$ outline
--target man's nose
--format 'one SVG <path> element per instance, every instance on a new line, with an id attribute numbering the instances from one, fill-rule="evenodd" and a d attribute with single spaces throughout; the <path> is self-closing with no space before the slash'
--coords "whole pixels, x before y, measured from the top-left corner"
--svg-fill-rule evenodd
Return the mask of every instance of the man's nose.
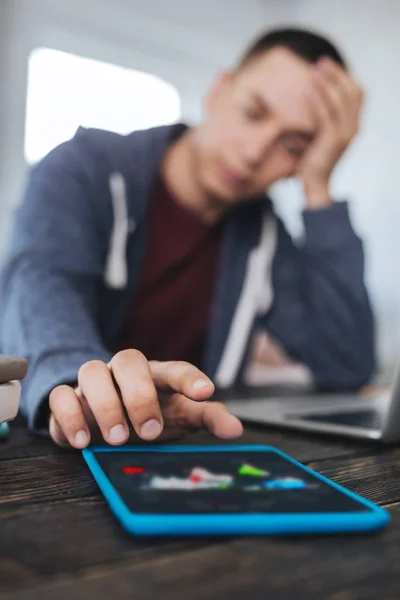
<path id="1" fill-rule="evenodd" d="M 260 127 L 256 130 L 250 131 L 244 140 L 243 139 L 242 155 L 248 166 L 252 168 L 256 168 L 268 154 L 276 142 L 279 135 L 278 128 L 275 124 L 269 124 L 268 126 Z"/>

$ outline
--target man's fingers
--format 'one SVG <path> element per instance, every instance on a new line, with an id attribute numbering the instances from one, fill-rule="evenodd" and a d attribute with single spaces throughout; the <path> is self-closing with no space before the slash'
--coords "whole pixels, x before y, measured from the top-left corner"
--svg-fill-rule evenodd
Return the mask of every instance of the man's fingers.
<path id="1" fill-rule="evenodd" d="M 197 368 L 189 363 L 183 362 L 164 362 L 150 361 L 149 365 L 153 380 L 157 388 L 166 392 L 170 391 L 180 393 L 193 400 L 204 400 L 210 398 L 215 389 L 212 381 Z"/>
<path id="2" fill-rule="evenodd" d="M 348 101 L 352 100 L 356 95 L 357 85 L 355 82 L 343 68 L 332 60 L 328 58 L 324 58 L 317 63 L 317 67 L 318 71 L 324 78 L 341 91 L 342 96 L 346 97 Z"/>
<path id="3" fill-rule="evenodd" d="M 49 403 L 52 414 L 50 421 L 50 433 L 55 442 L 60 445 L 66 445 L 66 442 L 75 448 L 80 449 L 86 447 L 90 441 L 90 434 L 88 425 L 85 418 L 81 404 L 76 394 L 72 388 L 66 385 L 62 385 L 55 388 L 51 393 L 49 399 Z"/>
<path id="4" fill-rule="evenodd" d="M 351 102 L 358 110 L 361 106 L 364 99 L 364 92 L 361 86 L 348 72 L 332 61 L 328 61 L 329 65 L 327 71 L 331 77 L 343 91 L 346 95 L 349 102 Z"/>
<path id="5" fill-rule="evenodd" d="M 216 436 L 222 439 L 233 439 L 242 435 L 243 431 L 243 427 L 239 419 L 232 415 L 223 404 L 215 403 L 206 403 L 201 407 L 202 409 L 201 417 L 203 424 L 203 428 L 205 428 Z"/>
<path id="6" fill-rule="evenodd" d="M 345 70 L 331 60 L 327 59 L 322 59 L 315 68 L 317 85 L 319 84 L 321 91 L 331 106 L 331 110 L 335 112 L 336 120 L 354 128 L 357 124 L 364 95 L 361 88 L 349 75 Z"/>
<path id="7" fill-rule="evenodd" d="M 144 355 L 135 350 L 125 350 L 115 355 L 110 363 L 110 368 L 120 391 L 122 399 L 130 420 L 138 436 L 146 440 L 152 440 L 157 438 L 161 434 L 163 427 L 163 419 L 158 400 L 157 391 L 154 384 L 148 362 Z"/>
<path id="8" fill-rule="evenodd" d="M 243 427 L 240 421 L 230 413 L 225 405 L 215 402 L 205 402 L 201 403 L 193 402 L 184 396 L 176 394 L 171 400 L 164 413 L 166 425 L 179 425 L 184 428 L 192 430 L 199 429 L 205 429 L 221 439 L 233 439 L 239 437 L 243 432 Z"/>
<path id="9" fill-rule="evenodd" d="M 113 444 L 123 444 L 129 437 L 129 428 L 126 418 L 126 412 L 139 438 L 146 440 L 155 440 L 162 432 L 165 418 L 168 431 L 187 431 L 206 428 L 217 436 L 226 439 L 238 437 L 242 432 L 242 425 L 222 404 L 202 402 L 214 393 L 214 385 L 201 371 L 192 365 L 183 362 L 151 363 L 138 351 L 128 350 L 116 354 L 108 366 L 99 361 L 90 361 L 81 367 L 78 377 L 78 387 L 74 390 L 68 386 L 60 386 L 54 389 L 50 396 L 51 419 L 49 432 L 58 445 L 70 445 L 76 448 L 83 448 L 90 443 L 90 427 L 94 428 L 91 434 L 101 433 L 106 442 Z M 167 393 L 167 402 L 163 404 L 163 414 L 158 399 L 158 391 Z"/>
<path id="10" fill-rule="evenodd" d="M 207 403 L 202 406 L 202 413 L 201 415 L 203 426 L 216 436 L 222 439 L 233 439 L 241 436 L 243 432 L 243 427 L 238 418 L 232 415 L 224 405 L 217 403 Z"/>
<path id="11" fill-rule="evenodd" d="M 324 103 L 332 120 L 336 123 L 340 122 L 341 118 L 346 107 L 346 100 L 341 93 L 340 89 L 339 89 L 329 81 L 326 80 L 322 74 L 317 73 L 315 80 L 316 89 L 321 99 Z"/>
<path id="12" fill-rule="evenodd" d="M 53 414 L 51 414 L 49 424 L 49 432 L 51 437 L 56 444 L 62 447 L 69 447 L 70 445 L 59 424 L 56 420 Z"/>
<path id="13" fill-rule="evenodd" d="M 115 388 L 111 373 L 106 364 L 100 361 L 94 361 L 86 362 L 80 369 L 78 376 L 78 382 L 80 390 L 86 401 L 101 431 L 104 440 L 110 444 L 115 445 L 123 444 L 129 438 L 129 427 L 126 421 L 121 401 Z"/>
<path id="14" fill-rule="evenodd" d="M 326 102 L 324 97 L 321 92 L 320 87 L 317 85 L 309 90 L 310 98 L 318 122 L 318 126 L 321 131 L 331 128 L 334 123 L 328 106 Z"/>

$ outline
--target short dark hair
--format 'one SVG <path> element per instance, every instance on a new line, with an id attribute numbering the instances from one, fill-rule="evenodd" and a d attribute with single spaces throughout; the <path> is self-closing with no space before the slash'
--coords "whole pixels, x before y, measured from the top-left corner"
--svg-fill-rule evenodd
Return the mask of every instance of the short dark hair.
<path id="1" fill-rule="evenodd" d="M 325 56 L 330 58 L 341 66 L 346 69 L 347 67 L 345 60 L 333 43 L 319 34 L 300 28 L 283 28 L 281 29 L 276 29 L 265 32 L 253 42 L 243 56 L 239 63 L 239 69 L 255 58 L 274 48 L 280 47 L 285 48 L 292 52 L 306 61 L 313 64 L 318 62 L 321 58 Z"/>

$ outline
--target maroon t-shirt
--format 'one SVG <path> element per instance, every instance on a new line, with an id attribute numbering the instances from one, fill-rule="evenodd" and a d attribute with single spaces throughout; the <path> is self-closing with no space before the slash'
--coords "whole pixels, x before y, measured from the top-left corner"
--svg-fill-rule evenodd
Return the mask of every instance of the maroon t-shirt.
<path id="1" fill-rule="evenodd" d="M 179 205 L 171 195 L 163 182 L 159 182 L 156 188 L 151 207 L 147 245 L 141 277 L 124 331 L 121 348 L 134 348 L 140 350 L 150 360 L 186 360 L 201 368 L 206 333 L 209 326 L 219 253 L 221 233 L 221 226 L 209 226 L 203 223 L 194 215 Z"/>

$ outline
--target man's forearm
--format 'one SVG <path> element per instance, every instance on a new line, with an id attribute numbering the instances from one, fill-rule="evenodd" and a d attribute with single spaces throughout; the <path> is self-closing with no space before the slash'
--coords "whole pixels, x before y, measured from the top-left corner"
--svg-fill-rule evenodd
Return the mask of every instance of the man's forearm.
<path id="1" fill-rule="evenodd" d="M 326 183 L 314 181 L 304 183 L 304 189 L 306 204 L 306 208 L 309 210 L 317 210 L 327 208 L 334 204 L 330 194 L 329 185 Z"/>
<path id="2" fill-rule="evenodd" d="M 374 343 L 373 318 L 368 296 L 364 283 L 364 258 L 362 244 L 352 228 L 346 203 L 336 203 L 324 210 L 306 210 L 304 214 L 305 232 L 305 245 L 300 248 L 296 246 L 281 224 L 276 258 L 274 283 L 275 299 L 272 310 L 266 318 L 265 327 L 282 345 L 291 357 L 309 366 L 319 383 L 342 388 L 356 388 L 368 381 L 374 368 Z"/>

